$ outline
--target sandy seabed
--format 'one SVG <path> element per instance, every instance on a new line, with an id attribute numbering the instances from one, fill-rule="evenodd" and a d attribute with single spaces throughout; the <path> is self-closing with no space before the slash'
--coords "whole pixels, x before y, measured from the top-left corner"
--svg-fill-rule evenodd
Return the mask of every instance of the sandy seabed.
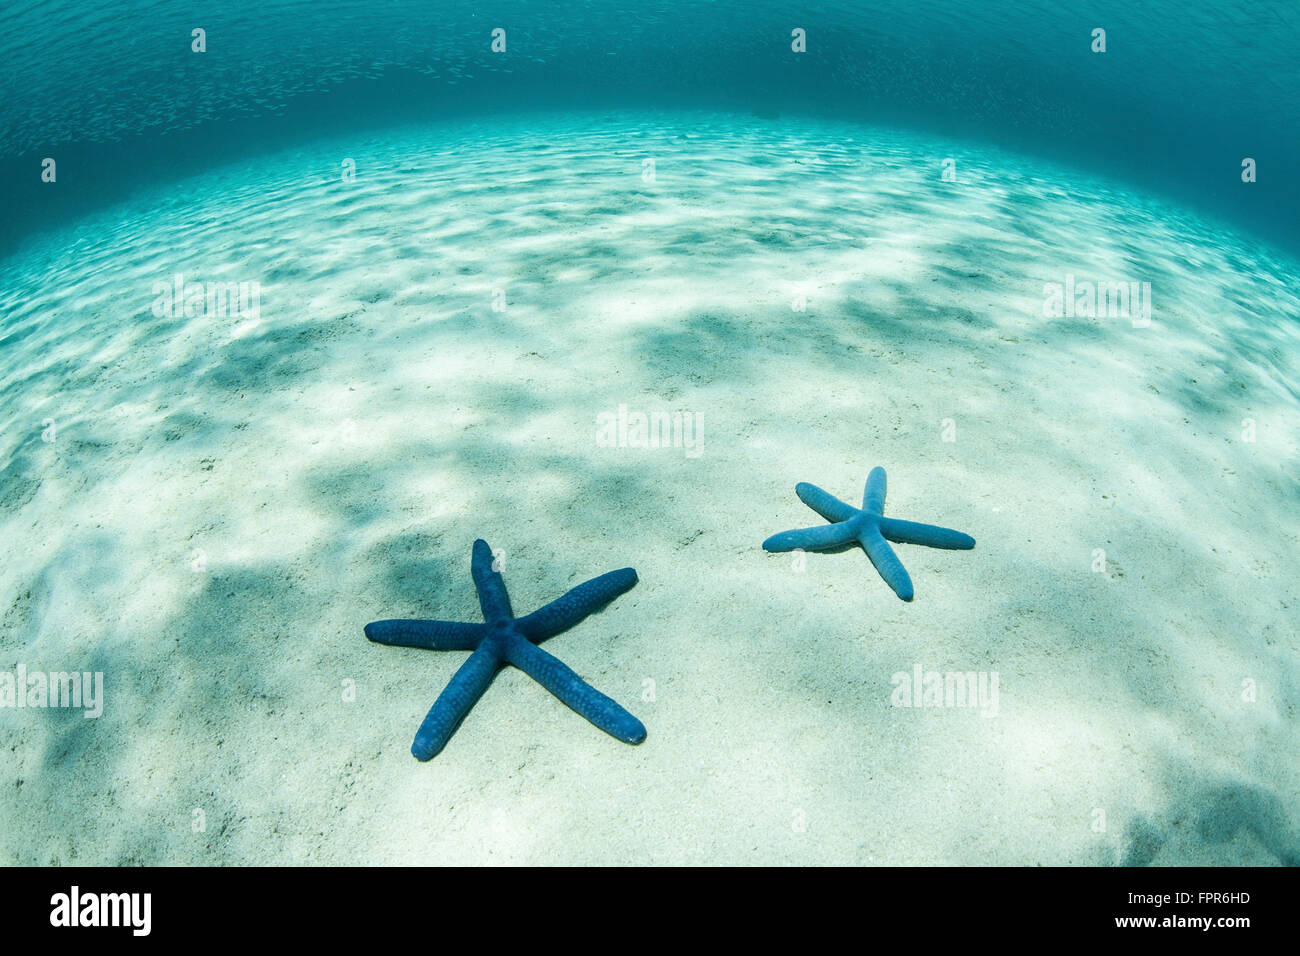
<path id="1" fill-rule="evenodd" d="M 1300 579 L 1300 265 L 1216 224 L 1078 173 L 979 148 L 869 127 L 700 114 L 532 117 L 430 126 L 321 142 L 156 189 L 30 244 L 2 264 L 0 341 L 0 670 L 103 672 L 104 714 L 93 720 L 72 709 L 1 707 L 0 860 L 11 863 L 482 863 L 1267 864 L 1300 862 L 1296 581 Z M 421 765 L 407 751 L 416 726 L 466 655 L 373 646 L 361 626 L 386 616 L 480 620 L 468 562 L 476 536 L 503 550 L 514 609 L 523 614 L 595 574 L 631 564 L 639 586 L 546 647 L 644 721 L 650 737 L 634 748 L 601 734 L 519 671 L 505 669 L 439 758 Z M 958 528 L 979 540 L 972 553 L 897 547 L 917 587 L 913 604 L 898 601 L 859 550 L 804 558 L 762 552 L 768 534 L 820 522 L 792 491 L 807 480 L 856 505 L 872 466 L 889 470 L 888 514 Z M 998 708 L 892 707 L 896 674 L 924 670 L 998 674 Z M 1045 285 L 1072 282 L 1149 282 L 1150 324 L 1118 316 L 1044 316 Z M 614 447 L 598 439 L 597 418 L 620 408 L 693 415 L 700 447 Z M 156 307 L 178 273 L 187 283 L 258 283 L 257 309 L 234 316 Z"/>

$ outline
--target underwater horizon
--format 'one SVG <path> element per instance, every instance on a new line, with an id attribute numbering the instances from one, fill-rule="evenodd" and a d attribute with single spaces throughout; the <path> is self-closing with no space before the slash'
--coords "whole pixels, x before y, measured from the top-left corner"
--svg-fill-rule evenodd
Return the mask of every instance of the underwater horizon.
<path id="1" fill-rule="evenodd" d="M 0 136 L 0 535 L 0 729 L 10 768 L 0 795 L 0 861 L 8 865 L 321 864 L 1294 866 L 1300 863 L 1300 624 L 1293 593 L 1300 569 L 1300 9 L 1282 1 L 1174 3 L 703 3 L 128 3 L 10 3 L 0 18 Z"/>
<path id="2" fill-rule="evenodd" d="M 541 12 L 525 0 L 462 4 L 318 2 L 257 3 L 107 3 L 24 1 L 0 9 L 0 75 L 5 89 L 23 91 L 0 111 L 0 171 L 11 193 L 1 253 L 22 235 L 144 187 L 325 132 L 534 110 L 717 109 L 768 116 L 839 118 L 934 133 L 1114 175 L 1254 230 L 1297 254 L 1300 193 L 1294 158 L 1300 151 L 1300 63 L 1296 56 L 1300 11 L 1288 0 L 1222 0 L 1193 7 L 1161 0 L 1137 5 L 1119 0 L 1093 0 L 1082 7 L 1051 0 L 970 4 L 948 0 L 889 0 L 863 7 L 837 0 L 788 6 L 768 0 L 742 4 L 557 0 Z M 55 192 L 26 172 L 55 151 L 66 174 Z M 1240 188 L 1241 161 L 1249 156 L 1261 170 L 1249 189 Z M 204 30 L 203 53 L 192 50 L 194 29 Z M 803 31 L 803 54 L 792 53 L 795 29 Z"/>

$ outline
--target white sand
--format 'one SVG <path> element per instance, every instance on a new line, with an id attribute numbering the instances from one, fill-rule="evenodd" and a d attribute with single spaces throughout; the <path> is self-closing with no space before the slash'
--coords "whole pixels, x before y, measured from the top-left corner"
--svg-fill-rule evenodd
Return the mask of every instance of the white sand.
<path id="1" fill-rule="evenodd" d="M 1176 209 L 1022 158 L 858 127 L 685 115 L 488 121 L 321 143 L 159 189 L 0 262 L 0 535 L 0 669 L 103 671 L 107 703 L 97 721 L 65 709 L 0 709 L 13 780 L 0 786 L 0 860 L 12 863 L 1115 863 L 1277 863 L 1300 853 L 1295 583 L 1300 577 L 1299 265 Z M 421 718 L 466 655 L 372 646 L 361 625 L 382 617 L 480 618 L 468 566 L 477 536 L 506 551 L 506 583 L 521 614 L 599 572 L 634 565 L 641 584 L 547 648 L 645 721 L 650 737 L 635 749 L 603 735 L 518 671 L 504 670 L 440 757 L 421 765 L 407 751 Z M 758 546 L 770 533 L 820 522 L 792 493 L 806 479 L 855 504 L 874 464 L 889 470 L 888 514 L 963 529 L 979 541 L 973 553 L 899 546 L 918 597 L 899 602 L 859 551 L 808 556 L 804 572 Z M 1043 317 L 1043 285 L 1066 278 L 1150 281 L 1153 320 Z M 929 669 L 999 673 L 998 716 L 964 708 L 892 708 L 892 674 Z M 701 420 L 702 452 L 598 446 L 595 416 L 624 404 L 634 411 L 690 411 Z M 154 282 L 259 281 L 261 320 L 153 315 Z M 338 181 L 343 158 L 357 160 L 357 182 Z M 959 182 L 939 179 L 951 155 Z"/>

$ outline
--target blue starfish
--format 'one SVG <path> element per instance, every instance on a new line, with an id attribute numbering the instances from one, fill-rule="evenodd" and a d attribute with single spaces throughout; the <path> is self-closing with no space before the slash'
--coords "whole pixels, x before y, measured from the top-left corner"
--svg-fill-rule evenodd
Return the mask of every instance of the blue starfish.
<path id="1" fill-rule="evenodd" d="M 883 511 L 886 493 L 886 474 L 883 468 L 875 466 L 868 476 L 862 509 L 856 509 L 819 488 L 804 481 L 796 485 L 796 493 L 802 501 L 834 524 L 779 533 L 768 538 L 762 545 L 768 552 L 785 552 L 797 549 L 820 551 L 832 550 L 856 542 L 862 546 L 880 575 L 903 601 L 912 601 L 914 593 L 910 577 L 887 541 L 948 549 L 972 549 L 976 541 L 968 535 L 951 529 L 885 517 Z"/>
<path id="2" fill-rule="evenodd" d="M 370 623 L 363 628 L 368 639 L 380 644 L 440 650 L 470 650 L 474 651 L 441 693 L 418 730 L 411 749 L 414 757 L 425 762 L 439 753 L 505 662 L 529 674 L 569 707 L 607 733 L 627 743 L 639 744 L 647 737 L 644 725 L 624 708 L 583 681 L 571 668 L 534 645 L 567 630 L 633 587 L 638 581 L 634 568 L 615 570 L 587 581 L 522 619 L 514 616 L 501 574 L 493 569 L 492 551 L 484 540 L 478 538 L 473 545 L 471 568 L 485 624 L 422 620 L 387 620 Z"/>

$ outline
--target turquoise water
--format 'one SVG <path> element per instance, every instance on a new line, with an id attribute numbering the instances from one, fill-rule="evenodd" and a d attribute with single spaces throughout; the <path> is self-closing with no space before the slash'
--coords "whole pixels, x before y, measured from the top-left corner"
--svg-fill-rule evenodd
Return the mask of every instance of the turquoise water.
<path id="1" fill-rule="evenodd" d="M 1300 576 L 1300 263 L 1296 262 L 1297 14 L 1291 4 L 900 4 L 754 4 L 256 4 L 10 4 L 0 14 L 4 98 L 0 150 L 6 205 L 0 265 L 0 537 L 0 735 L 12 757 L 12 785 L 0 786 L 0 860 L 23 863 L 399 863 L 1292 864 L 1300 857 L 1295 582 Z M 599 572 L 634 565 L 638 587 L 546 647 L 646 723 L 647 742 L 632 748 L 602 735 L 517 671 L 504 670 L 441 755 L 421 765 L 407 751 L 416 726 L 463 656 L 372 646 L 360 628 L 385 616 L 478 620 L 468 554 L 478 536 L 503 549 L 514 608 L 522 614 Z M 889 470 L 889 514 L 969 531 L 974 552 L 899 547 L 918 596 L 900 603 L 861 554 L 765 555 L 765 536 L 816 521 L 792 491 L 808 480 L 853 503 L 872 466 Z M 996 708 L 897 707 L 896 678 L 915 670 L 1000 675 Z M 4 674 L 102 673 L 102 713 L 5 705 Z M 605 441 L 598 423 L 624 411 L 690 415 L 691 446 Z M 1089 51 L 1093 27 L 1107 29 L 1107 53 Z M 192 28 L 206 29 L 206 53 L 190 52 Z"/>
<path id="2" fill-rule="evenodd" d="M 404 0 L 382 3 L 8 3 L 0 13 L 0 89 L 9 91 L 0 118 L 0 151 L 13 232 L 48 222 L 55 206 L 66 216 L 183 168 L 294 141 L 308 128 L 326 131 L 414 118 L 534 107 L 722 107 L 799 116 L 824 113 L 936 130 L 1117 173 L 1232 217 L 1294 247 L 1300 196 L 1294 156 L 1300 155 L 1299 15 L 1290 0 L 1223 0 L 1208 4 L 1107 0 L 1078 4 L 1054 0 L 968 4 L 936 0 L 890 0 L 869 5 L 813 2 L 792 10 L 780 3 L 581 2 L 441 4 Z M 57 151 L 65 174 L 56 198 L 30 174 L 34 163 Z M 1244 190 L 1238 177 L 1244 156 L 1258 161 L 1259 181 Z M 207 53 L 191 53 L 190 32 L 207 30 Z M 1093 29 L 1106 29 L 1106 53 L 1091 52 Z M 807 53 L 790 52 L 795 28 L 806 31 Z M 493 28 L 505 29 L 505 53 L 491 51 Z"/>

